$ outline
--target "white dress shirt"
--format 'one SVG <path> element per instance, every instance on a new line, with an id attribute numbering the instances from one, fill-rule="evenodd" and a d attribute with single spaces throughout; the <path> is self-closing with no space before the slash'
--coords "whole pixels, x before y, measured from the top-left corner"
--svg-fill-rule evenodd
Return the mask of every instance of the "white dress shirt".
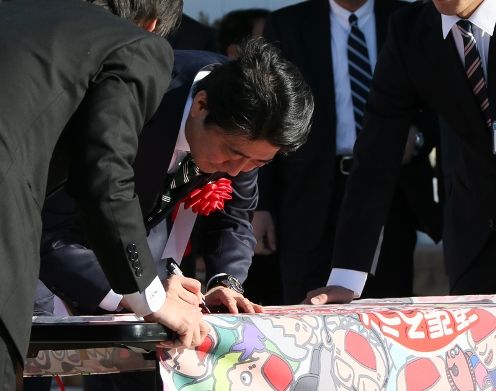
<path id="1" fill-rule="evenodd" d="M 473 33 L 477 43 L 477 47 L 480 57 L 486 81 L 487 81 L 487 72 L 489 49 L 490 40 L 493 33 L 496 22 L 496 2 L 487 0 L 480 4 L 480 5 L 468 19 L 473 24 Z M 460 31 L 457 27 L 456 24 L 461 18 L 455 15 L 441 15 L 443 36 L 446 39 L 450 31 L 452 32 L 456 47 L 463 65 L 465 61 L 463 39 Z"/>
<path id="2" fill-rule="evenodd" d="M 166 297 L 166 293 L 158 275 L 143 292 L 137 292 L 130 294 L 124 295 L 126 300 L 137 316 L 144 316 L 154 312 L 158 311 L 164 302 Z M 167 171 L 168 175 L 177 172 L 180 163 L 190 151 L 190 147 L 185 134 L 185 129 L 186 121 L 189 115 L 193 101 L 192 94 L 194 84 L 207 75 L 211 71 L 200 71 L 195 78 L 184 108 L 180 127 L 173 154 Z M 99 307 L 108 311 L 116 311 L 119 307 L 120 302 L 123 296 L 111 290 L 109 292 L 100 303 Z"/>
<path id="3" fill-rule="evenodd" d="M 356 138 L 356 130 L 348 67 L 348 38 L 351 28 L 349 24 L 349 17 L 352 13 L 337 4 L 335 0 L 330 0 L 330 13 L 332 65 L 333 69 L 335 98 L 336 124 L 336 155 L 348 155 L 352 153 L 353 148 Z M 376 24 L 374 14 L 374 0 L 369 0 L 356 11 L 353 13 L 357 16 L 359 29 L 363 32 L 366 40 L 371 68 L 373 70 L 377 60 Z"/>
<path id="4" fill-rule="evenodd" d="M 487 81 L 487 69 L 490 39 L 493 33 L 496 22 L 496 1 L 492 0 L 485 0 L 468 19 L 473 25 L 473 31 L 481 58 L 483 68 Z M 365 285 L 368 273 L 347 269 L 333 268 L 327 285 L 338 285 L 354 291 L 356 297 L 360 296 Z M 455 16 L 441 15 L 443 37 L 446 39 L 450 31 L 452 31 L 458 53 L 463 65 L 465 60 L 463 40 L 460 32 L 456 25 L 457 21 L 462 18 Z M 333 0 L 330 0 L 332 5 Z"/>

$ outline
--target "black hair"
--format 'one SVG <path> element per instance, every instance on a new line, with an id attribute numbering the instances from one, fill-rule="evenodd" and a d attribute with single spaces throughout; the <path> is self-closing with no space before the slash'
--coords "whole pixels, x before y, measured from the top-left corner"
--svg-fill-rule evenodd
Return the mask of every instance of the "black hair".
<path id="1" fill-rule="evenodd" d="M 214 68 L 212 72 L 195 85 L 194 94 L 203 89 L 207 94 L 207 106 L 208 114 L 205 120 L 205 125 L 214 124 L 222 128 L 225 133 L 242 135 L 252 140 L 265 140 L 280 148 L 282 153 L 297 150 L 307 139 L 314 107 L 313 97 L 310 89 L 298 69 L 291 63 L 282 57 L 278 49 L 261 38 L 249 40 L 243 47 L 239 58 Z"/>
<path id="2" fill-rule="evenodd" d="M 222 54 L 226 54 L 228 46 L 232 44 L 241 45 L 246 41 L 252 38 L 252 33 L 256 22 L 260 20 L 265 20 L 269 14 L 269 10 L 258 8 L 252 9 L 237 10 L 227 13 L 221 20 L 218 29 L 218 35 L 219 49 Z"/>
<path id="3" fill-rule="evenodd" d="M 180 23 L 183 5 L 183 0 L 88 0 L 97 5 L 102 6 L 117 16 L 127 19 L 135 23 L 145 22 L 157 18 L 157 24 L 154 33 L 161 36 L 167 36 L 177 29 Z"/>

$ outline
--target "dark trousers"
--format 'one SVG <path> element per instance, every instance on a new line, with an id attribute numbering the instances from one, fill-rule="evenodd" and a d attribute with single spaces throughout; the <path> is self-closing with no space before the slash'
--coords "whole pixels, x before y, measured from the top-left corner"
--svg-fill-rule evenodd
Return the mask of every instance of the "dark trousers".
<path id="1" fill-rule="evenodd" d="M 256 303 L 263 305 L 279 305 L 283 303 L 282 294 L 282 285 L 277 252 L 269 255 L 254 255 L 252 261 L 247 278 L 243 285 L 245 291 L 244 294 L 247 298 Z"/>
<path id="2" fill-rule="evenodd" d="M 484 246 L 476 258 L 466 270 L 451 287 L 451 295 L 457 295 L 482 294 L 496 294 L 496 233 L 493 233 Z"/>
<path id="3" fill-rule="evenodd" d="M 0 391 L 7 391 L 22 390 L 22 362 L 13 343 L 2 322 L 0 320 Z"/>
<path id="4" fill-rule="evenodd" d="M 405 197 L 401 191 L 396 191 L 392 201 L 391 208 L 387 218 L 384 230 L 384 238 L 376 272 L 374 276 L 369 276 L 361 298 L 407 297 L 413 295 L 413 256 L 416 243 L 416 233 L 415 220 Z M 284 299 L 285 304 L 297 304 L 305 298 L 308 291 L 321 287 L 326 285 L 330 274 L 334 239 L 337 222 L 346 186 L 347 176 L 338 171 L 335 178 L 334 187 L 327 223 L 319 246 L 312 251 L 280 251 L 280 262 Z M 360 237 L 356 245 L 360 246 Z"/>

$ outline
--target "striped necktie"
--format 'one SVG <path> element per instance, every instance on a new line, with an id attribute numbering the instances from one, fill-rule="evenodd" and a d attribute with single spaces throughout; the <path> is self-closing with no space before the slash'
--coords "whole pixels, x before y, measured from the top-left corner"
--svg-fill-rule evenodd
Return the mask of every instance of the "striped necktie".
<path id="1" fill-rule="evenodd" d="M 162 194 L 157 206 L 147 219 L 147 223 L 150 223 L 164 213 L 168 213 L 176 202 L 179 201 L 178 196 L 179 191 L 183 186 L 187 184 L 194 178 L 203 174 L 201 172 L 194 162 L 190 154 L 188 154 L 180 164 L 179 168 L 176 173 L 168 176 L 164 192 Z"/>
<path id="2" fill-rule="evenodd" d="M 350 14 L 349 21 L 351 29 L 348 38 L 348 58 L 349 74 L 354 114 L 355 124 L 357 133 L 362 129 L 363 117 L 368 96 L 370 83 L 372 78 L 372 73 L 367 46 L 364 35 L 358 26 L 358 17 L 354 14 Z"/>
<path id="3" fill-rule="evenodd" d="M 473 34 L 472 23 L 467 20 L 459 20 L 457 24 L 462 36 L 464 45 L 465 65 L 465 71 L 473 92 L 480 107 L 488 128 L 491 128 L 492 124 L 487 86 L 485 80 L 480 56 L 477 48 L 477 44 Z"/>

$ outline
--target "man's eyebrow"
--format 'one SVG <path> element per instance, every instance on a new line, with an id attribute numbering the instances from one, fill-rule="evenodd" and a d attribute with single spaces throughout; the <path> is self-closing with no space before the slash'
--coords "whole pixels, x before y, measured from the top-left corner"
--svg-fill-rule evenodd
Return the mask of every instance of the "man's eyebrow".
<path id="1" fill-rule="evenodd" d="M 228 146 L 232 153 L 233 153 L 248 159 L 252 159 L 251 157 L 232 147 L 232 146 Z M 261 160 L 263 159 L 254 159 L 257 160 L 259 162 L 266 164 L 272 161 L 274 159 Z"/>
<path id="2" fill-rule="evenodd" d="M 252 157 L 248 156 L 242 152 L 231 146 L 228 146 L 229 150 L 233 153 L 237 155 L 241 156 L 248 159 L 252 159 L 250 158 Z"/>

